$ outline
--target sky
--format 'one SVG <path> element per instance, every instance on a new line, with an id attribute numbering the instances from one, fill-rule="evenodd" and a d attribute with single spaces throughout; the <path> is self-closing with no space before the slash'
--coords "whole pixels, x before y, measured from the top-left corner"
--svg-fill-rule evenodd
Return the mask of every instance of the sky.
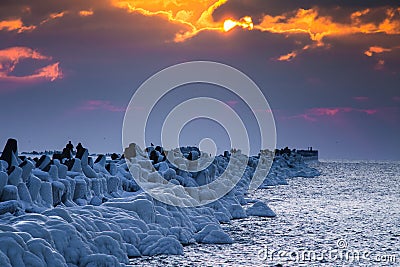
<path id="1" fill-rule="evenodd" d="M 142 83 L 159 71 L 174 64 L 197 60 L 215 61 L 234 67 L 249 76 L 261 89 L 271 108 L 275 119 L 278 147 L 306 148 L 310 146 L 320 151 L 320 159 L 353 159 L 400 160 L 400 6 L 397 1 L 386 1 L 246 0 L 127 0 L 92 0 L 28 1 L 2 0 L 0 7 L 0 148 L 10 137 L 18 139 L 20 151 L 62 149 L 68 141 L 80 142 L 92 152 L 122 152 L 121 138 L 124 113 L 133 94 Z M 168 110 L 194 96 L 213 96 L 233 107 L 243 119 L 251 121 L 252 116 L 238 97 L 221 88 L 193 84 L 166 96 L 152 115 L 154 135 Z M 182 133 L 185 144 L 214 135 L 222 149 L 228 146 L 224 129 L 210 122 L 198 121 L 187 126 Z"/>

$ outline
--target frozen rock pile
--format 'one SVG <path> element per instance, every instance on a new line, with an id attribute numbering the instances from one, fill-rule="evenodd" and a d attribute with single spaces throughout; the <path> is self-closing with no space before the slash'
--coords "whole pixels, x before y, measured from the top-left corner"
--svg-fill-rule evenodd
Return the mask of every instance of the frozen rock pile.
<path id="1" fill-rule="evenodd" d="M 268 174 L 266 178 L 259 188 L 265 188 L 269 186 L 282 185 L 286 185 L 287 183 L 286 179 L 296 177 L 301 177 L 310 178 L 321 175 L 318 169 L 312 168 L 305 164 L 303 160 L 301 155 L 294 153 L 289 154 L 277 155 L 274 157 L 274 161 Z"/>
<path id="2" fill-rule="evenodd" d="M 115 155 L 110 160 L 100 154 L 95 161 L 89 155 L 88 150 L 78 145 L 75 157 L 72 152 L 73 146 L 69 143 L 61 154 L 56 154 L 51 158 L 44 154 L 37 160 L 18 155 L 17 140 L 9 139 L 0 158 L 0 266 L 116 266 L 128 264 L 129 258 L 145 255 L 170 254 L 183 254 L 183 246 L 195 243 L 230 243 L 234 241 L 222 230 L 221 223 L 228 223 L 233 219 L 244 218 L 248 216 L 275 216 L 274 212 L 265 204 L 259 201 L 247 208 L 248 202 L 245 196 L 257 165 L 269 153 L 262 153 L 258 156 L 249 158 L 237 151 L 232 151 L 232 155 L 236 156 L 232 163 L 248 160 L 243 176 L 237 177 L 238 183 L 223 197 L 200 207 L 184 208 L 166 204 L 153 198 L 139 187 L 128 168 L 128 164 L 132 164 L 135 178 L 146 177 L 155 177 L 154 172 L 161 174 L 164 179 L 175 186 L 194 187 L 212 182 L 225 170 L 232 157 L 230 153 L 217 156 L 209 167 L 199 172 L 182 171 L 171 165 L 161 147 L 147 148 L 145 152 L 135 145 L 129 161 Z M 316 170 L 308 168 L 296 155 L 276 158 L 270 173 L 265 179 L 263 186 L 283 183 L 285 178 L 295 176 L 312 176 L 318 174 Z M 189 160 L 202 159 L 206 160 L 207 156 L 194 147 L 182 151 Z"/>

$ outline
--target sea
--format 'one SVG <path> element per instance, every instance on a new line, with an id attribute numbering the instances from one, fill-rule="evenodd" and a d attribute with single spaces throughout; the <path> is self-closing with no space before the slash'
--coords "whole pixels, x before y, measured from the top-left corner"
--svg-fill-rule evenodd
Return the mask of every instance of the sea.
<path id="1" fill-rule="evenodd" d="M 230 224 L 222 224 L 223 229 L 233 238 L 234 243 L 225 245 L 211 244 L 192 244 L 184 247 L 184 255 L 163 255 L 130 259 L 131 266 L 400 266 L 400 161 L 359 161 L 337 160 L 321 160 L 309 164 L 322 172 L 320 176 L 313 178 L 305 178 L 299 177 L 288 179 L 288 185 L 276 186 L 258 190 L 248 196 L 266 202 L 278 215 L 273 218 L 249 217 L 244 219 L 232 220 Z"/>

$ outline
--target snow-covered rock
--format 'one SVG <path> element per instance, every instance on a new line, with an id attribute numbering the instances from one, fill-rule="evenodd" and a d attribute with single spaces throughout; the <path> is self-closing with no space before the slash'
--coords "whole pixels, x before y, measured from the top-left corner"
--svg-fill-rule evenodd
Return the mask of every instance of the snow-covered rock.
<path id="1" fill-rule="evenodd" d="M 246 209 L 246 212 L 248 216 L 270 217 L 274 217 L 276 216 L 275 212 L 271 211 L 273 210 L 269 208 L 268 205 L 263 202 L 259 201 L 258 201 L 250 207 Z"/>
<path id="2" fill-rule="evenodd" d="M 2 201 L 14 200 L 18 200 L 18 190 L 16 186 L 14 185 L 5 185 L 2 191 L 1 200 Z"/>
<path id="3" fill-rule="evenodd" d="M 229 235 L 224 232 L 219 225 L 213 224 L 207 224 L 202 230 L 198 232 L 195 236 L 196 241 L 202 243 L 223 244 L 229 244 L 233 242 L 233 241 L 229 236 Z"/>
<path id="4" fill-rule="evenodd" d="M 268 153 L 250 157 L 244 155 L 237 151 L 218 156 L 210 160 L 209 156 L 192 147 L 184 149 L 181 152 L 193 161 L 188 161 L 177 156 L 177 150 L 171 152 L 172 159 L 176 166 L 165 160 L 164 150 L 159 148 L 148 148 L 148 154 L 132 143 L 125 154 L 129 161 L 114 156 L 112 161 L 100 154 L 94 163 L 89 156 L 87 149 L 80 147 L 78 155 L 73 159 L 70 148 L 63 149 L 67 152 L 52 158 L 46 155 L 35 161 L 29 158 L 19 159 L 15 141 L 10 141 L 6 152 L 0 160 L 0 266 L 123 266 L 129 262 L 128 257 L 165 254 L 183 254 L 183 246 L 194 243 L 225 244 L 234 242 L 222 228 L 220 223 L 228 223 L 232 220 L 252 216 L 264 216 L 271 217 L 276 215 L 265 203 L 245 198 L 254 175 L 265 180 L 261 187 L 286 183 L 286 178 L 297 176 L 311 177 L 319 174 L 317 170 L 308 167 L 296 156 L 287 157 L 281 156 L 277 157 L 268 175 Z M 177 206 L 165 204 L 144 192 L 138 185 L 137 180 L 146 181 L 150 188 L 157 188 L 157 182 L 168 183 L 172 185 L 167 191 L 160 191 L 161 199 L 173 198 Z M 188 171 L 207 163 L 207 167 L 200 171 L 192 172 Z M 217 193 L 231 187 L 216 201 Z M 212 189 L 207 189 L 207 184 L 216 182 L 217 186 Z M 234 167 L 222 177 L 229 163 Z M 184 208 L 179 206 L 195 206 L 203 202 L 206 206 Z M 237 173 L 241 173 L 239 166 L 245 166 L 242 177 L 238 177 Z M 244 209 L 244 205 L 255 202 L 251 207 Z M 255 169 L 262 164 L 255 175 Z M 199 190 L 198 185 L 206 185 Z"/>
<path id="5" fill-rule="evenodd" d="M 2 171 L 0 171 L 0 198 L 5 185 L 7 185 L 8 180 L 8 176 L 7 173 L 6 173 Z"/>
<path id="6" fill-rule="evenodd" d="M 22 183 L 22 169 L 20 167 L 16 166 L 12 166 L 10 169 L 11 171 L 8 176 L 8 184 L 14 185 L 17 186 L 21 181 Z"/>

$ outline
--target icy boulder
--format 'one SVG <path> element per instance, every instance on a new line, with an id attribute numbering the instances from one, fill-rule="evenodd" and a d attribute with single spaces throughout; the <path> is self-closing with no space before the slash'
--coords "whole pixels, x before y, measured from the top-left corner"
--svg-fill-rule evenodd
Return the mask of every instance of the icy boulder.
<path id="1" fill-rule="evenodd" d="M 228 244 L 233 243 L 233 241 L 229 236 L 229 235 L 224 232 L 219 225 L 213 224 L 208 224 L 199 232 L 195 235 L 195 237 L 196 241 L 201 243 L 220 244 Z"/>
<path id="2" fill-rule="evenodd" d="M 22 237 L 16 233 L 8 232 L 0 232 L 0 240 L 1 238 L 0 247 L 0 266 L 26 266 L 25 263 L 29 263 L 29 266 L 45 266 L 46 264 L 42 259 L 29 250 L 29 248 Z M 65 262 L 57 266 L 66 266 Z M 55 262 L 50 260 L 50 265 Z"/>
<path id="3" fill-rule="evenodd" d="M 264 202 L 258 201 L 246 210 L 247 215 L 250 216 L 269 217 L 275 217 L 276 215 Z"/>
<path id="4" fill-rule="evenodd" d="M 62 197 L 65 191 L 65 186 L 62 182 L 58 181 L 53 181 L 51 185 L 52 185 L 53 207 L 59 205 L 62 201 Z"/>
<path id="5" fill-rule="evenodd" d="M 21 201 L 25 202 L 26 205 L 30 205 L 32 204 L 32 200 L 28 189 L 26 185 L 27 184 L 20 182 L 17 187 L 18 191 L 18 195 L 19 195 Z"/>
<path id="6" fill-rule="evenodd" d="M 39 238 L 35 239 L 30 239 L 26 244 L 30 252 L 37 256 L 42 262 L 43 263 L 39 266 L 67 266 L 67 265 L 63 256 L 53 249 L 50 246 L 44 239 L 40 239 Z M 26 265 L 29 264 L 29 261 L 26 261 Z"/>
<path id="7" fill-rule="evenodd" d="M 141 219 L 147 223 L 153 223 L 155 220 L 155 213 L 154 206 L 152 202 L 146 199 L 137 199 L 131 202 L 107 202 L 103 205 L 108 206 L 115 207 L 135 212 Z"/>
<path id="8" fill-rule="evenodd" d="M 86 195 L 87 187 L 86 181 L 81 177 L 74 179 L 75 181 L 75 187 L 73 199 L 75 200 L 78 199 L 84 199 Z"/>
<path id="9" fill-rule="evenodd" d="M 116 257 L 111 255 L 99 254 L 92 254 L 83 258 L 82 262 L 81 262 L 80 266 L 87 267 L 106 266 L 121 266 Z"/>
<path id="10" fill-rule="evenodd" d="M 0 197 L 1 195 L 1 194 L 5 185 L 7 185 L 8 179 L 8 177 L 7 173 L 0 171 Z"/>
<path id="11" fill-rule="evenodd" d="M 7 185 L 5 186 L 4 186 L 1 197 L 1 201 L 16 200 L 18 200 L 18 190 L 16 186 L 12 185 Z"/>
<path id="12" fill-rule="evenodd" d="M 168 237 L 164 237 L 160 235 L 150 235 L 144 239 L 142 240 L 143 244 L 141 245 L 142 251 L 142 255 L 149 256 L 164 254 L 183 255 L 183 248 L 181 244 L 174 238 Z"/>
<path id="13" fill-rule="evenodd" d="M 86 149 L 85 148 L 82 156 L 81 159 L 81 167 L 83 172 L 86 177 L 91 178 L 97 178 L 98 176 L 96 172 L 95 172 L 91 166 L 89 166 L 88 154 L 88 150 Z"/>
<path id="14" fill-rule="evenodd" d="M 52 190 L 52 186 L 50 182 L 41 182 L 40 191 L 40 196 L 42 200 L 41 204 L 44 206 L 49 208 L 53 206 L 53 199 Z"/>
<path id="15" fill-rule="evenodd" d="M 176 237 L 182 245 L 186 245 L 190 244 L 195 243 L 195 240 L 193 236 L 193 232 L 189 229 L 186 227 L 173 227 L 171 228 L 170 229 L 170 233 Z"/>
<path id="16" fill-rule="evenodd" d="M 37 200 L 38 202 L 38 198 L 41 186 L 41 180 L 35 176 L 33 175 L 31 175 L 27 182 L 27 185 L 32 201 L 36 202 Z"/>
<path id="17" fill-rule="evenodd" d="M 228 206 L 228 208 L 231 214 L 233 219 L 237 219 L 246 218 L 247 216 L 245 211 L 242 207 L 242 206 L 237 204 L 233 204 L 233 205 Z"/>
<path id="18" fill-rule="evenodd" d="M 7 213 L 9 213 L 13 214 L 17 211 L 20 206 L 19 202 L 15 200 L 8 200 L 10 201 L 0 202 L 0 215 Z M 0 266 L 2 266 L 1 264 Z"/>
<path id="19" fill-rule="evenodd" d="M 32 169 L 33 171 L 34 165 L 31 161 L 27 160 L 25 160 L 19 167 L 23 168 L 22 169 L 22 178 L 25 183 L 30 176 Z"/>
<path id="20" fill-rule="evenodd" d="M 119 241 L 121 240 L 117 240 L 108 235 L 103 233 L 94 238 L 93 242 L 96 247 L 98 252 L 102 254 L 115 256 L 119 262 L 124 263 L 129 263 L 128 257 L 127 257 L 126 253 L 126 249 L 124 245 Z"/>
<path id="21" fill-rule="evenodd" d="M 73 172 L 77 173 L 81 173 L 82 171 L 82 164 L 80 159 L 79 158 L 75 158 L 73 161 L 73 163 L 70 171 Z"/>
<path id="22" fill-rule="evenodd" d="M 46 155 L 42 155 L 38 161 L 37 160 L 36 167 L 38 168 L 42 170 L 43 170 L 50 165 L 51 161 L 50 157 Z"/>
<path id="23" fill-rule="evenodd" d="M 9 184 L 17 186 L 21 181 L 22 183 L 22 169 L 19 167 L 11 166 L 9 170 L 8 181 Z"/>
<path id="24" fill-rule="evenodd" d="M 58 167 L 55 165 L 50 165 L 49 168 L 48 172 L 51 180 L 55 181 L 59 179 L 58 172 Z"/>

